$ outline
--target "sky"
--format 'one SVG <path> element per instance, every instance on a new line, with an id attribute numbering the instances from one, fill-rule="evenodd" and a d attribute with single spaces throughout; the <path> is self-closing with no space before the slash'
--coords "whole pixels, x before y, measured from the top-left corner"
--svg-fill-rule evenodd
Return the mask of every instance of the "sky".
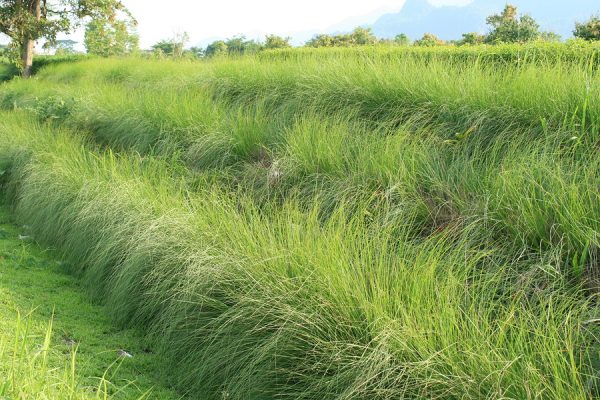
<path id="1" fill-rule="evenodd" d="M 380 16 L 387 12 L 398 12 L 406 0 L 224 0 L 212 1 L 170 0 L 166 2 L 139 0 L 122 0 L 138 20 L 142 47 L 148 47 L 162 39 L 170 37 L 179 32 L 188 32 L 193 44 L 217 38 L 225 38 L 244 33 L 249 38 L 261 37 L 268 33 L 294 37 L 299 32 L 323 31 L 340 26 L 340 30 L 363 23 L 373 22 Z M 473 0 L 429 0 L 434 5 L 465 5 Z M 165 3 L 169 6 L 160 6 L 159 3 Z"/>
<path id="2" fill-rule="evenodd" d="M 291 36 L 298 40 L 308 40 L 314 33 L 336 30 L 348 30 L 358 25 L 373 22 L 380 16 L 388 12 L 398 12 L 406 0 L 224 0 L 208 1 L 186 0 L 153 1 L 145 0 L 122 0 L 125 5 L 137 19 L 142 48 L 148 48 L 159 40 L 171 38 L 178 33 L 187 32 L 190 37 L 190 45 L 200 44 L 204 45 L 213 40 L 231 37 L 242 34 L 249 38 L 263 38 L 265 34 L 277 34 L 283 36 Z M 432 5 L 465 5 L 473 0 L 428 0 Z M 82 43 L 84 34 L 80 30 L 69 37 Z"/>

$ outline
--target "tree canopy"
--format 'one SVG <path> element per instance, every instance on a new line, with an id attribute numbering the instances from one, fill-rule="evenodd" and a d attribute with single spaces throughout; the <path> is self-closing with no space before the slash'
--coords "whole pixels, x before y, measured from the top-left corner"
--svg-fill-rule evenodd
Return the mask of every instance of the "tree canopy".
<path id="1" fill-rule="evenodd" d="M 185 52 L 185 47 L 189 40 L 189 35 L 187 32 L 183 32 L 177 34 L 171 38 L 162 40 L 153 45 L 152 48 L 154 52 L 162 56 L 169 56 L 179 58 L 183 56 Z"/>
<path id="2" fill-rule="evenodd" d="M 265 43 L 263 47 L 266 49 L 274 49 L 287 48 L 291 47 L 290 40 L 292 39 L 289 37 L 282 37 L 275 35 L 266 35 L 265 39 Z"/>
<path id="3" fill-rule="evenodd" d="M 395 44 L 402 46 L 407 46 L 411 44 L 410 39 L 406 34 L 402 33 L 397 35 L 396 35 L 393 40 Z"/>
<path id="4" fill-rule="evenodd" d="M 414 41 L 414 45 L 418 46 L 431 47 L 445 44 L 445 42 L 437 37 L 437 36 L 431 33 L 425 33 L 421 39 Z"/>
<path id="5" fill-rule="evenodd" d="M 123 20 L 104 18 L 98 18 L 90 21 L 86 26 L 84 44 L 88 53 L 105 57 L 130 54 L 138 50 L 139 46 L 139 37 L 135 29 L 135 21 L 129 19 Z"/>
<path id="6" fill-rule="evenodd" d="M 376 44 L 379 39 L 375 36 L 370 28 L 357 27 L 350 33 L 334 35 L 321 34 L 314 37 L 306 43 L 306 46 L 311 47 L 328 47 L 343 46 L 348 47 L 350 46 Z"/>
<path id="7" fill-rule="evenodd" d="M 525 42 L 537 39 L 540 37 L 539 25 L 531 16 L 527 15 L 518 16 L 517 7 L 507 4 L 501 13 L 492 15 L 486 18 L 486 22 L 492 28 L 486 38 L 486 43 L 508 43 Z"/>
<path id="8" fill-rule="evenodd" d="M 120 0 L 0 0 L 0 32 L 11 38 L 11 48 L 15 59 L 20 58 L 24 76 L 28 76 L 31 71 L 34 44 L 36 40 L 45 39 L 50 43 L 55 43 L 58 34 L 69 32 L 83 23 L 86 18 L 97 19 L 115 20 L 120 12 L 130 14 Z"/>
<path id="9" fill-rule="evenodd" d="M 587 22 L 581 23 L 576 23 L 575 29 L 573 32 L 574 36 L 586 40 L 600 40 L 600 16 L 596 15 L 591 17 Z"/>

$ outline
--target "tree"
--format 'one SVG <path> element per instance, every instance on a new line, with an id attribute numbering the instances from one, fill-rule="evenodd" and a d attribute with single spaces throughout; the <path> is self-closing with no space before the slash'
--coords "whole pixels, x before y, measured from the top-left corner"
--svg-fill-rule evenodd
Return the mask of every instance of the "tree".
<path id="1" fill-rule="evenodd" d="M 316 47 L 314 48 L 323 47 L 332 47 L 333 45 L 333 38 L 331 35 L 323 34 L 318 34 L 308 41 L 306 42 L 305 46 L 308 47 Z"/>
<path id="2" fill-rule="evenodd" d="M 402 46 L 406 46 L 410 45 L 410 41 L 409 37 L 405 34 L 402 33 L 395 36 L 393 42 L 398 45 Z"/>
<path id="3" fill-rule="evenodd" d="M 195 58 L 200 58 L 204 56 L 205 54 L 205 49 L 201 47 L 195 46 L 193 46 L 188 49 L 189 53 Z"/>
<path id="4" fill-rule="evenodd" d="M 520 43 L 534 40 L 540 37 L 539 25 L 531 16 L 527 15 L 518 16 L 516 7 L 508 3 L 501 14 L 495 14 L 486 18 L 487 23 L 492 28 L 486 38 L 486 42 L 491 43 Z"/>
<path id="5" fill-rule="evenodd" d="M 562 39 L 560 35 L 554 32 L 550 31 L 541 31 L 540 34 L 539 39 L 546 42 L 560 42 Z"/>
<path id="6" fill-rule="evenodd" d="M 377 37 L 373 34 L 370 28 L 357 27 L 350 33 L 334 35 L 321 34 L 317 35 L 307 42 L 306 42 L 305 46 L 310 47 L 346 47 L 360 45 L 369 45 L 376 44 L 378 41 Z"/>
<path id="7" fill-rule="evenodd" d="M 153 51 L 159 54 L 176 58 L 181 58 L 184 54 L 185 45 L 189 42 L 189 36 L 187 32 L 184 32 L 175 34 L 171 39 L 165 39 L 158 42 L 152 46 Z"/>
<path id="8" fill-rule="evenodd" d="M 159 53 L 163 55 L 167 55 L 172 56 L 174 52 L 174 47 L 173 43 L 169 40 L 162 40 L 151 46 L 153 47 L 151 47 L 155 53 Z"/>
<path id="9" fill-rule="evenodd" d="M 204 53 L 206 57 L 212 57 L 222 55 L 224 55 L 228 53 L 228 49 L 227 45 L 224 41 L 220 40 L 218 40 L 208 45 Z"/>
<path id="10" fill-rule="evenodd" d="M 353 45 L 372 45 L 377 43 L 378 39 L 373 33 L 371 28 L 356 27 L 350 35 L 351 43 Z"/>
<path id="11" fill-rule="evenodd" d="M 485 36 L 481 35 L 476 32 L 469 32 L 471 33 L 466 33 L 462 34 L 462 38 L 458 43 L 458 45 L 475 45 L 482 44 L 485 40 Z"/>
<path id="12" fill-rule="evenodd" d="M 229 55 L 241 55 L 255 53 L 259 52 L 262 48 L 261 44 L 254 40 L 246 40 L 246 37 L 243 35 L 239 35 L 226 40 L 225 44 L 227 47 L 227 51 Z"/>
<path id="13" fill-rule="evenodd" d="M 111 20 L 117 18 L 119 12 L 129 14 L 127 10 L 119 0 L 0 0 L 0 32 L 5 34 L 11 38 L 11 46 L 13 50 L 19 53 L 20 65 L 24 77 L 30 76 L 32 67 L 35 41 L 43 38 L 52 43 L 56 43 L 56 38 L 59 33 L 68 33 L 74 28 L 79 26 L 88 18 L 94 19 L 105 18 Z"/>
<path id="14" fill-rule="evenodd" d="M 285 38 L 275 35 L 266 35 L 264 47 L 266 49 L 273 49 L 290 48 L 291 46 L 289 42 L 290 42 L 291 38 L 289 37 L 285 37 Z"/>
<path id="15" fill-rule="evenodd" d="M 581 23 L 576 23 L 575 28 L 573 32 L 574 36 L 582 39 L 591 41 L 600 40 L 600 16 L 592 16 L 587 22 Z"/>
<path id="16" fill-rule="evenodd" d="M 79 42 L 68 39 L 64 40 L 57 40 L 53 44 L 48 42 L 44 44 L 44 49 L 54 49 L 56 55 L 60 55 L 73 54 L 76 52 L 74 46 Z"/>
<path id="17" fill-rule="evenodd" d="M 425 33 L 421 39 L 415 41 L 414 44 L 416 46 L 431 47 L 445 44 L 443 40 L 440 39 L 435 35 L 431 33 Z"/>
<path id="18" fill-rule="evenodd" d="M 139 46 L 139 37 L 135 31 L 135 21 L 131 20 L 111 20 L 107 18 L 91 20 L 86 26 L 84 44 L 88 53 L 105 57 L 130 54 L 138 50 Z"/>

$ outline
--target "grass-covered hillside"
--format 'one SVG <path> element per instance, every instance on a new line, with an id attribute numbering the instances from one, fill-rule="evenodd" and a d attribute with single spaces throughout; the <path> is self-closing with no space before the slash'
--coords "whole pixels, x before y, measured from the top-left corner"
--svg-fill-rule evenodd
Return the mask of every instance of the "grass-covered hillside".
<path id="1" fill-rule="evenodd" d="M 268 52 L 252 57 L 195 62 L 95 59 L 46 66 L 30 80 L 13 80 L 0 86 L 0 184 L 17 222 L 29 226 L 35 239 L 64 257 L 93 299 L 106 304 L 116 325 L 141 329 L 163 358 L 163 373 L 180 392 L 196 399 L 591 399 L 600 394 L 600 308 L 598 302 L 600 279 L 600 80 L 597 48 L 591 45 L 578 52 L 539 49 L 511 59 L 490 55 L 510 48 L 472 48 L 469 54 L 428 51 L 345 50 Z"/>

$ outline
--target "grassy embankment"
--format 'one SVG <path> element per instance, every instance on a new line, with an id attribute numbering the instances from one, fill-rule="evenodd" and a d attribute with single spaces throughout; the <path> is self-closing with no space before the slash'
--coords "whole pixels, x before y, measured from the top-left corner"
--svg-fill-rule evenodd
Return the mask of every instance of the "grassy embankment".
<path id="1" fill-rule="evenodd" d="M 598 255 L 600 222 L 599 161 L 595 154 L 600 124 L 600 86 L 592 49 L 584 61 L 540 60 L 503 65 L 406 56 L 375 58 L 357 54 L 321 58 L 313 55 L 189 63 L 97 60 L 46 68 L 32 81 L 13 81 L 0 89 L 0 100 L 7 110 L 0 125 L 0 161 L 6 170 L 5 191 L 20 221 L 31 226 L 37 240 L 52 245 L 71 261 L 94 297 L 106 303 L 117 324 L 142 327 L 166 357 L 174 383 L 199 398 L 332 398 L 347 399 L 438 398 L 584 399 L 593 397 L 598 385 Z"/>
<path id="2" fill-rule="evenodd" d="M 8 214 L 4 206 L 0 208 L 0 332 L 0 398 L 29 400 L 34 399 L 176 399 L 174 393 L 156 384 L 158 357 L 148 352 L 140 335 L 130 331 L 117 331 L 110 323 L 101 307 L 91 305 L 73 278 L 65 274 L 60 265 L 32 243 L 26 228 L 17 229 L 9 223 Z M 128 357 L 120 350 L 129 352 L 132 357 Z"/>

